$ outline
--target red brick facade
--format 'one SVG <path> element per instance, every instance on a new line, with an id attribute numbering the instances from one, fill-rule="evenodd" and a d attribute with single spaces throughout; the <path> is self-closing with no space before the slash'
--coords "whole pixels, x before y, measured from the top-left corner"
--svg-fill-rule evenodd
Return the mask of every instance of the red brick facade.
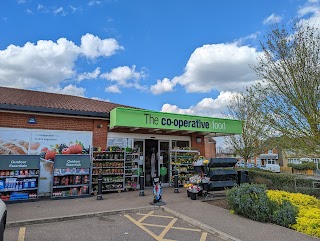
<path id="1" fill-rule="evenodd" d="M 205 156 L 205 149 L 204 140 L 204 136 L 200 136 L 195 133 L 192 133 L 191 136 L 191 147 L 196 149 L 199 150 L 200 154 L 200 155 Z M 198 143 L 197 140 L 197 138 L 201 138 L 201 142 Z"/>
<path id="2" fill-rule="evenodd" d="M 216 142 L 211 138 L 205 138 L 205 157 L 206 159 L 215 158 L 216 156 Z"/>
<path id="3" fill-rule="evenodd" d="M 85 131 L 89 131 L 93 132 L 93 146 L 98 146 L 105 147 L 107 142 L 107 129 L 109 121 L 105 120 L 101 120 L 85 118 L 81 118 L 67 117 L 62 116 L 25 114 L 5 112 L 0 112 L 0 127 L 18 128 L 37 129 L 60 130 Z M 28 124 L 29 117 L 35 117 L 37 124 Z M 98 129 L 98 125 L 103 126 Z"/>
<path id="4" fill-rule="evenodd" d="M 84 131 L 89 131 L 93 133 L 93 138 L 92 142 L 94 147 L 100 147 L 105 148 L 107 144 L 107 135 L 109 122 L 108 120 L 85 118 L 81 118 L 49 115 L 33 114 L 29 114 L 6 112 L 0 112 L 0 127 L 17 128 L 36 129 L 59 130 Z M 201 155 L 207 158 L 215 157 L 215 143 L 208 142 L 204 137 L 205 136 L 200 136 L 195 133 L 191 134 L 191 147 L 199 150 Z M 29 117 L 34 117 L 36 120 L 36 124 L 28 124 Z M 201 138 L 201 142 L 197 142 L 197 138 Z"/>

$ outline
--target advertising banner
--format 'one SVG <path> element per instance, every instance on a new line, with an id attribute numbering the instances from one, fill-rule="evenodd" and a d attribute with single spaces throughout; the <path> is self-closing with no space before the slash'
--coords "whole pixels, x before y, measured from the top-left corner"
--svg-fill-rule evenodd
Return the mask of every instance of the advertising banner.
<path id="1" fill-rule="evenodd" d="M 51 192 L 51 182 L 53 173 L 54 155 L 57 154 L 81 154 L 82 149 L 89 150 L 92 145 L 92 132 L 71 131 L 57 130 L 35 130 L 29 129 L 7 128 L 0 128 L 0 154 L 21 155 L 21 154 L 36 155 L 40 155 L 40 172 L 39 195 L 43 196 Z"/>

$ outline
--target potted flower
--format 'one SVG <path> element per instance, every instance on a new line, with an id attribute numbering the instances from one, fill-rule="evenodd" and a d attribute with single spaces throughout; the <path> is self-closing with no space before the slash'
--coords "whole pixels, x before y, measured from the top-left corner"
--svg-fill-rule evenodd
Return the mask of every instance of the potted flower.
<path id="1" fill-rule="evenodd" d="M 183 185 L 185 186 L 184 187 L 186 188 L 188 197 L 190 197 L 189 187 L 193 185 L 188 183 L 187 183 Z"/>
<path id="2" fill-rule="evenodd" d="M 201 179 L 201 183 L 204 191 L 206 192 L 210 191 L 208 190 L 209 186 L 210 178 L 208 177 L 204 177 Z"/>
<path id="3" fill-rule="evenodd" d="M 190 196 L 192 200 L 196 200 L 196 197 L 198 193 L 202 190 L 200 186 L 198 185 L 192 184 L 192 185 L 188 187 L 188 190 L 190 194 Z"/>

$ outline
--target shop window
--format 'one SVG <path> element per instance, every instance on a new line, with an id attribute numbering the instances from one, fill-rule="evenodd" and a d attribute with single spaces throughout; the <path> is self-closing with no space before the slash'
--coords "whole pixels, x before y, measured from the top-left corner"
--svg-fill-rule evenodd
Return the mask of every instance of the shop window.
<path id="1" fill-rule="evenodd" d="M 122 148 L 124 148 L 128 147 L 133 148 L 133 139 L 129 138 L 118 138 L 110 137 L 112 138 L 108 138 L 107 142 L 107 146 L 118 146 Z"/>
<path id="2" fill-rule="evenodd" d="M 190 147 L 190 145 L 189 141 L 174 141 L 173 139 L 172 144 L 172 149 L 177 148 L 175 147 L 180 148 Z"/>

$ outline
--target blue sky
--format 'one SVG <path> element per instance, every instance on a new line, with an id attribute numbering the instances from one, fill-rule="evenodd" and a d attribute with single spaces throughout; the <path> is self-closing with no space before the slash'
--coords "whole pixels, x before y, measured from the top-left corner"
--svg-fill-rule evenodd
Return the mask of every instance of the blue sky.
<path id="1" fill-rule="evenodd" d="M 218 1 L 208 0 L 199 1 L 193 0 L 163 0 L 159 1 L 141 0 L 75 0 L 71 1 L 59 0 L 52 1 L 32 0 L 2 0 L 0 4 L 0 86 L 4 86 L 76 95 L 153 110 L 219 117 L 233 94 L 256 82 L 256 77 L 249 65 L 255 64 L 256 58 L 260 53 L 259 41 L 273 23 L 279 22 L 285 24 L 297 17 L 309 18 L 317 22 L 320 17 L 320 3 L 316 0 L 222 0 Z"/>

